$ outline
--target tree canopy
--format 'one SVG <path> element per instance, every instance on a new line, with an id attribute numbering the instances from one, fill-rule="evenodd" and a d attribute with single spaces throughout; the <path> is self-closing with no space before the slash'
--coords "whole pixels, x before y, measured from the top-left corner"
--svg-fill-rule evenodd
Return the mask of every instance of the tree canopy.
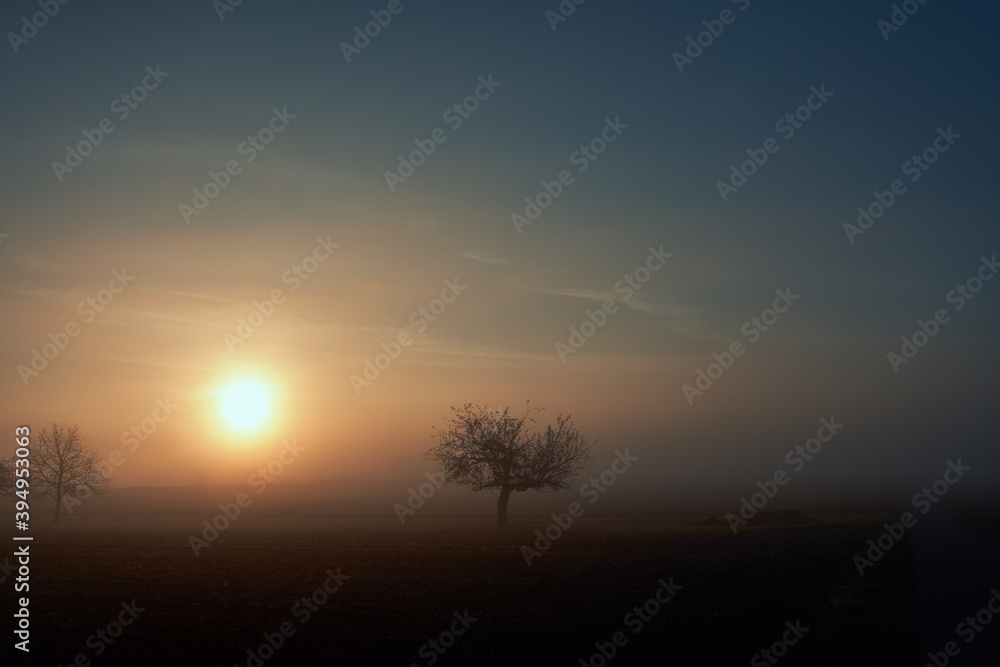
<path id="1" fill-rule="evenodd" d="M 474 490 L 498 489 L 500 493 L 498 504 L 498 525 L 507 526 L 507 503 L 513 491 L 551 491 L 569 488 L 572 478 L 592 460 L 588 453 L 594 443 L 585 441 L 574 424 L 571 415 L 557 417 L 556 422 L 540 431 L 533 430 L 533 413 L 541 411 L 528 403 L 520 416 L 511 413 L 509 408 L 499 411 L 468 403 L 460 408 L 452 407 L 452 417 L 446 418 L 444 429 L 437 429 L 438 444 L 427 453 L 428 458 L 440 462 L 446 480 L 470 487 Z"/>

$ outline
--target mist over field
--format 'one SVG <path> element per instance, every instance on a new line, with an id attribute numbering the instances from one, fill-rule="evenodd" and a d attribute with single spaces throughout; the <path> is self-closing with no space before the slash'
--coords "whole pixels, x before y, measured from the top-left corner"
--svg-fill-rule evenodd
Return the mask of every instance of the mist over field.
<path id="1" fill-rule="evenodd" d="M 1000 655 L 999 238 L 996 216 L 998 5 L 986 3 L 884 2 L 526 2 L 143 0 L 11 0 L 0 9 L 3 149 L 0 155 L 0 405 L 0 593 L 4 622 L 0 665 L 102 666 L 522 665 L 995 666 Z"/>

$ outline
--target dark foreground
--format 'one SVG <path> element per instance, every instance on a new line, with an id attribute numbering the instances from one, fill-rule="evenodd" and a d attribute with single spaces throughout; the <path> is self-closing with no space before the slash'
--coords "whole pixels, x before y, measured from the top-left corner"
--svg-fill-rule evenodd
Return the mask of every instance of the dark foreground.
<path id="1" fill-rule="evenodd" d="M 826 518 L 819 525 L 758 527 L 732 535 L 727 527 L 697 527 L 675 520 L 580 520 L 528 567 L 519 550 L 545 522 L 524 521 L 506 531 L 468 522 L 412 522 L 404 526 L 340 520 L 239 521 L 195 558 L 187 539 L 200 519 L 153 524 L 130 521 L 68 525 L 36 532 L 31 561 L 31 653 L 28 661 L 4 640 L 4 664 L 92 665 L 555 665 L 606 664 L 598 651 L 614 652 L 607 665 L 774 665 L 756 654 L 785 638 L 796 640 L 776 662 L 784 666 L 922 665 L 951 639 L 962 648 L 950 665 L 995 665 L 1000 617 L 968 643 L 955 633 L 956 624 L 985 605 L 997 578 L 997 523 L 981 519 L 919 525 L 861 577 L 852 561 L 881 530 L 881 522 Z M 631 611 L 654 597 L 662 581 L 678 586 L 668 604 L 649 603 L 645 620 Z M 262 661 L 247 654 L 266 643 L 265 634 L 281 647 Z M 338 586 L 327 572 L 349 576 L 333 595 L 321 590 Z M 4 609 L 12 609 L 10 578 L 3 585 Z M 119 616 L 130 623 L 115 637 Z M 449 629 L 463 631 L 452 643 Z M 313 610 L 300 602 L 312 595 Z"/>

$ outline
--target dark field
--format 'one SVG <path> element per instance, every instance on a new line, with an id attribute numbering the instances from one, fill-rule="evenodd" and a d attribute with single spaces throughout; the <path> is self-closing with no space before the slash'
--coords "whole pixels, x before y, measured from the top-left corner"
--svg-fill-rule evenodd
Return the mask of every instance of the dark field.
<path id="1" fill-rule="evenodd" d="M 881 528 L 881 522 L 826 518 L 813 525 L 751 528 L 734 537 L 726 527 L 694 527 L 686 520 L 580 520 L 528 568 L 519 550 L 544 523 L 527 523 L 504 530 L 469 521 L 430 521 L 372 527 L 372 520 L 239 521 L 196 558 L 186 540 L 198 520 L 150 523 L 131 521 L 77 523 L 38 532 L 32 547 L 32 664 L 72 664 L 80 652 L 100 665 L 247 665 L 248 653 L 287 622 L 295 631 L 264 665 L 429 665 L 434 653 L 420 647 L 447 630 L 459 611 L 477 619 L 433 664 L 448 665 L 580 664 L 621 630 L 627 639 L 609 665 L 748 665 L 755 654 L 781 638 L 787 620 L 809 629 L 779 662 L 783 665 L 922 665 L 926 650 L 938 650 L 935 626 L 944 642 L 962 615 L 925 613 L 928 583 L 921 580 L 912 539 L 907 537 L 860 578 L 851 560 Z M 637 632 L 622 619 L 671 579 L 682 589 Z M 87 638 L 112 622 L 132 599 L 144 610 L 98 658 L 94 650 L 103 642 Z M 324 585 L 327 569 L 351 577 L 314 612 L 292 606 Z M 960 531 L 993 541 L 996 524 L 979 523 Z M 977 644 L 991 651 L 1000 628 L 987 626 Z M 970 649 L 953 664 L 982 665 Z M 980 590 L 983 604 L 989 594 L 989 585 Z"/>

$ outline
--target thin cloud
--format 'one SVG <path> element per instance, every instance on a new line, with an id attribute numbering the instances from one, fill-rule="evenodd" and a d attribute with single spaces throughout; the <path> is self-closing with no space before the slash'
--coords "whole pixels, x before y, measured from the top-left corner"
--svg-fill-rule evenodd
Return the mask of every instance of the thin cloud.
<path id="1" fill-rule="evenodd" d="M 471 250 L 462 250 L 457 253 L 457 256 L 492 265 L 504 265 L 513 263 L 512 261 L 500 258 L 492 257 L 480 252 Z"/>

